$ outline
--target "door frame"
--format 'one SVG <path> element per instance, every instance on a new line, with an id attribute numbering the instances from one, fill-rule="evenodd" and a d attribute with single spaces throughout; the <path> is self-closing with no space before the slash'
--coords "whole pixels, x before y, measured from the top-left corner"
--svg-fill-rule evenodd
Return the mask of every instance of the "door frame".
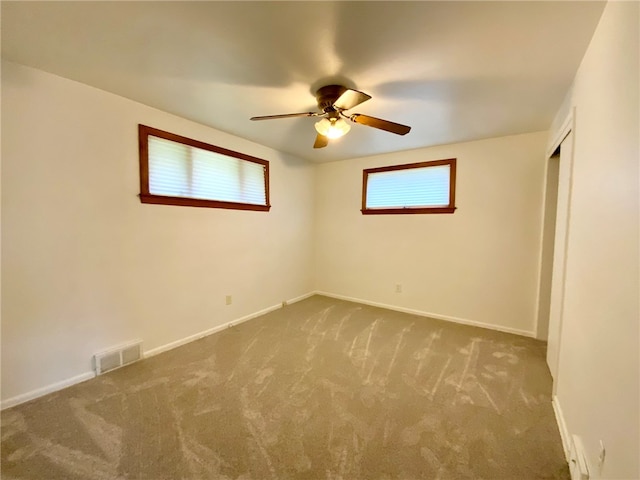
<path id="1" fill-rule="evenodd" d="M 553 141 L 549 145 L 546 151 L 545 157 L 547 161 L 552 155 L 555 151 L 570 132 L 573 131 L 575 136 L 575 127 L 576 107 L 572 107 L 570 111 L 559 129 L 558 129 Z M 545 168 L 546 171 L 546 165 Z"/>
<path id="2" fill-rule="evenodd" d="M 564 294 L 566 282 L 566 271 L 568 254 L 567 249 L 570 233 L 570 219 L 573 177 L 573 163 L 575 155 L 574 151 L 576 130 L 575 126 L 576 114 L 576 108 L 573 107 L 553 137 L 553 139 L 548 145 L 545 155 L 542 210 L 540 236 L 540 252 L 538 269 L 537 301 L 535 310 L 536 336 L 541 340 L 546 340 L 549 338 L 540 338 L 539 318 L 540 310 L 540 302 L 542 293 L 543 269 L 543 251 L 545 212 L 547 205 L 547 190 L 549 163 L 553 154 L 571 132 L 573 132 L 572 142 L 571 157 L 567 160 L 570 162 L 569 169 L 569 177 L 566 228 L 564 247 L 565 253 L 562 267 L 561 302 L 559 313 L 559 318 L 558 355 L 556 367 L 556 378 L 553 379 L 553 393 L 555 393 L 557 386 L 557 379 L 560 374 L 559 361 L 562 344 L 562 329 L 564 310 Z M 554 253 L 554 265 L 557 260 Z"/>

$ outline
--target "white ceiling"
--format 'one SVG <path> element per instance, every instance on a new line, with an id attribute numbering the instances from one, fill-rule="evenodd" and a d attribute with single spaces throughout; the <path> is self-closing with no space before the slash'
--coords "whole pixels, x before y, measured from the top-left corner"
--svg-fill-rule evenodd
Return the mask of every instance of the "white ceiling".
<path id="1" fill-rule="evenodd" d="M 5 58 L 88 84 L 300 157 L 320 162 L 547 129 L 567 90 L 603 10 L 604 2 L 543 1 L 523 2 L 13 2 L 2 1 L 2 54 Z M 321 150 L 313 150 L 315 118 L 299 118 L 251 122 L 251 116 L 316 110 L 314 92 L 318 87 L 336 82 L 368 93 L 374 98 L 350 111 L 370 115 L 413 126 L 405 137 L 355 124 L 348 135 Z"/>

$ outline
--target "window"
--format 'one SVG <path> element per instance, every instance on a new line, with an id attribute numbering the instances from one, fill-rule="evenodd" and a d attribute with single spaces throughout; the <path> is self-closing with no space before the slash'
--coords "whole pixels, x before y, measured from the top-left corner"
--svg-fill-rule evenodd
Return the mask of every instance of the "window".
<path id="1" fill-rule="evenodd" d="M 456 159 L 441 160 L 367 169 L 363 170 L 362 214 L 416 214 L 439 213 L 455 213 L 455 193 Z"/>
<path id="2" fill-rule="evenodd" d="M 261 159 L 139 124 L 140 184 L 141 189 L 140 198 L 142 203 L 265 211 L 270 210 L 269 197 L 269 162 Z"/>

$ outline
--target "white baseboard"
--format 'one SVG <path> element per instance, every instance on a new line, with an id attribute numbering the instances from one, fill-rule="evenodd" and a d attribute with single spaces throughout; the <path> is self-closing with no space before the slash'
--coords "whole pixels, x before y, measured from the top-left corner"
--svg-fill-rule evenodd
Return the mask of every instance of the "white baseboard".
<path id="1" fill-rule="evenodd" d="M 143 352 L 143 358 L 150 357 L 178 347 L 188 343 L 258 317 L 276 310 L 283 307 L 281 303 L 223 324 L 184 338 Z M 96 377 L 95 372 L 91 371 L 34 390 L 29 392 L 12 397 L 0 402 L 0 411 L 20 404 L 90 379 Z M 298 302 L 314 295 L 316 292 L 311 292 L 285 301 L 288 305 Z"/>
<path id="2" fill-rule="evenodd" d="M 26 402 L 34 399 L 60 390 L 65 388 L 91 379 L 95 377 L 95 372 L 90 371 L 37 389 L 6 399 L 0 403 L 0 411 Z"/>
<path id="3" fill-rule="evenodd" d="M 316 291 L 315 294 L 372 306 L 422 316 L 478 327 L 534 338 L 536 337 L 536 332 L 523 330 L 491 324 L 445 315 L 428 312 L 376 302 L 346 296 L 322 291 Z"/>
<path id="4" fill-rule="evenodd" d="M 223 330 L 266 314 L 276 310 L 282 308 L 282 304 L 271 306 L 257 312 L 245 316 L 211 328 L 168 344 L 148 350 L 144 352 L 144 357 L 150 357 L 178 347 L 199 339 L 213 334 Z M 288 305 L 298 302 L 314 295 L 314 291 L 286 301 Z"/>
<path id="5" fill-rule="evenodd" d="M 314 291 L 312 291 L 308 293 L 294 298 L 286 301 L 287 305 L 299 302 L 300 301 L 304 300 L 318 293 Z"/>
<path id="6" fill-rule="evenodd" d="M 556 419 L 560 434 L 565 455 L 565 457 L 569 462 L 570 452 L 570 436 L 559 401 L 557 395 L 553 395 L 552 404 Z"/>
<path id="7" fill-rule="evenodd" d="M 144 351 L 144 357 L 147 358 L 173 349 L 202 338 L 247 321 L 276 310 L 283 307 L 280 305 L 275 305 L 245 316 L 208 329 L 189 336 L 152 349 Z"/>

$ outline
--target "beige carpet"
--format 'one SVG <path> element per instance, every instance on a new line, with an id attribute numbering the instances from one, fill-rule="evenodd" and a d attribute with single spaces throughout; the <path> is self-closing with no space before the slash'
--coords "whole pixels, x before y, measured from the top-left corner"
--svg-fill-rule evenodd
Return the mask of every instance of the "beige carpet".
<path id="1" fill-rule="evenodd" d="M 2 479 L 150 479 L 345 479 L 569 479 L 551 404 L 551 379 L 545 363 L 545 344 L 531 339 L 316 296 L 241 325 L 67 389 L 2 412 Z"/>

